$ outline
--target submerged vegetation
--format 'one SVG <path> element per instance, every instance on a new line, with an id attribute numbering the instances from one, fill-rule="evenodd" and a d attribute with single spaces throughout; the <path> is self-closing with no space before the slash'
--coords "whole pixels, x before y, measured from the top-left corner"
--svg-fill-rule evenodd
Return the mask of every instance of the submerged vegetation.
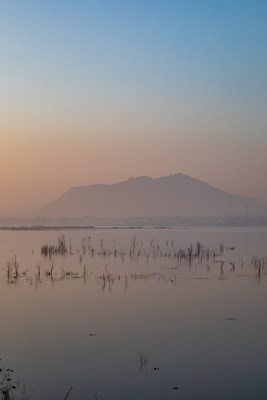
<path id="1" fill-rule="evenodd" d="M 147 350 L 141 349 L 139 349 L 139 373 L 145 370 L 146 372 L 146 369 L 148 362 Z"/>
<path id="2" fill-rule="evenodd" d="M 19 265 L 17 261 L 17 257 L 16 254 L 15 254 L 10 262 L 7 262 L 6 266 L 6 270 L 7 278 L 9 282 L 16 282 L 19 276 Z"/>
<path id="3" fill-rule="evenodd" d="M 67 249 L 65 237 L 64 235 L 60 235 L 58 238 L 58 243 L 55 247 L 55 245 L 50 245 L 46 244 L 42 245 L 41 250 L 41 254 L 46 257 L 48 256 L 50 257 L 53 255 L 58 254 L 63 255 L 67 254 Z"/>
<path id="4" fill-rule="evenodd" d="M 224 250 L 224 245 L 220 243 L 219 246 L 219 250 L 206 247 L 198 241 L 195 245 L 191 244 L 188 248 L 183 249 L 175 246 L 172 240 L 170 244 L 167 239 L 163 247 L 156 243 L 155 238 L 150 240 L 148 249 L 144 244 L 143 241 L 138 242 L 136 236 L 131 237 L 128 251 L 124 250 L 118 250 L 116 247 L 116 242 L 113 238 L 113 247 L 110 249 L 104 246 L 104 240 L 100 238 L 100 246 L 98 250 L 94 249 L 91 245 L 91 236 L 81 238 L 81 250 L 83 255 L 85 255 L 87 251 L 92 257 L 95 255 L 107 257 L 112 256 L 116 257 L 120 256 L 123 258 L 128 255 L 130 259 L 135 259 L 137 260 L 142 257 L 149 258 L 170 258 L 191 263 L 196 260 L 201 262 L 205 260 L 207 261 L 223 254 Z M 58 237 L 58 244 L 57 246 L 50 244 L 45 244 L 41 246 L 41 255 L 45 257 L 55 255 L 67 255 L 68 251 L 64 234 Z M 73 254 L 71 245 L 72 241 L 70 237 L 69 248 L 69 254 Z"/>
<path id="5" fill-rule="evenodd" d="M 13 373 L 14 371 L 12 369 L 3 367 L 4 368 L 0 368 L 0 390 L 1 400 L 9 400 L 14 399 L 14 393 L 17 388 L 18 384 L 19 383 L 13 383 Z"/>
<path id="6" fill-rule="evenodd" d="M 82 236 L 79 249 L 73 250 L 72 237 L 67 242 L 64 234 L 60 234 L 56 244 L 43 244 L 39 252 L 46 262 L 37 262 L 35 274 L 27 270 L 21 271 L 16 254 L 6 264 L 4 271 L 8 283 L 15 283 L 24 278 L 28 284 L 33 284 L 37 287 L 46 279 L 53 281 L 60 281 L 68 279 L 81 279 L 85 282 L 90 278 L 95 280 L 104 292 L 106 287 L 110 290 L 116 281 L 123 281 L 126 290 L 130 281 L 156 279 L 163 282 L 176 283 L 180 266 L 196 267 L 200 265 L 206 265 L 206 272 L 210 272 L 212 264 L 214 269 L 219 271 L 218 279 L 225 279 L 225 272 L 235 273 L 237 268 L 243 270 L 244 262 L 242 258 L 233 257 L 236 251 L 235 246 L 225 246 L 222 242 L 215 248 L 206 247 L 199 241 L 184 248 L 177 246 L 174 241 L 165 240 L 163 245 L 158 243 L 154 237 L 146 244 L 134 235 L 130 237 L 128 248 L 118 249 L 114 238 L 110 248 L 106 246 L 103 239 L 99 238 L 99 246 L 94 247 L 91 236 Z M 144 270 L 125 273 L 113 273 L 108 270 L 108 262 L 111 257 L 122 265 L 126 261 L 133 265 L 145 267 L 149 263 L 157 263 L 164 272 L 153 272 Z M 260 280 L 267 270 L 267 256 L 253 256 L 249 263 L 252 267 L 251 274 Z M 89 268 L 91 261 L 96 259 L 103 260 L 105 265 L 104 272 L 100 273 Z M 76 264 L 74 269 L 67 267 L 64 261 L 65 257 L 70 264 Z M 57 263 L 57 255 L 61 257 Z M 169 275 L 166 270 L 172 271 Z"/>

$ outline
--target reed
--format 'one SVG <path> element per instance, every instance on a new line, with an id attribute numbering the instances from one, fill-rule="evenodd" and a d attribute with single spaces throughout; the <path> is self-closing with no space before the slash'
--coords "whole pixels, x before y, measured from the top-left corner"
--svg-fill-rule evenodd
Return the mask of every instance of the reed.
<path id="1" fill-rule="evenodd" d="M 65 237 L 64 235 L 60 235 L 58 238 L 58 241 L 57 245 L 58 246 L 45 244 L 41 246 L 41 255 L 43 255 L 45 257 L 49 256 L 50 257 L 55 254 L 66 255 L 67 253 L 67 247 Z"/>
<path id="2" fill-rule="evenodd" d="M 6 267 L 6 271 L 7 281 L 10 283 L 16 282 L 18 280 L 19 276 L 19 263 L 18 265 L 16 254 L 15 254 L 12 259 L 11 261 L 7 262 Z"/>
<path id="3" fill-rule="evenodd" d="M 64 400 L 66 400 L 72 390 L 72 387 L 70 387 L 70 388 L 66 394 L 64 398 Z"/>
<path id="4" fill-rule="evenodd" d="M 147 350 L 144 350 L 139 348 L 139 372 L 143 371 L 144 369 L 145 371 L 148 363 Z"/>
<path id="5" fill-rule="evenodd" d="M 81 241 L 81 246 L 84 256 L 86 251 L 87 245 L 87 241 L 86 237 L 83 237 Z"/>

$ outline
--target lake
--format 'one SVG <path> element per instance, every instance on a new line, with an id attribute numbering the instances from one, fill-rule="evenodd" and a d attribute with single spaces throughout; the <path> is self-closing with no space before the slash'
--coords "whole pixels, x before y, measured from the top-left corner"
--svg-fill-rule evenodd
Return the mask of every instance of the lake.
<path id="1" fill-rule="evenodd" d="M 0 384 L 3 390 L 9 385 L 10 394 L 16 399 L 63 400 L 67 395 L 68 400 L 96 399 L 101 400 L 241 399 L 266 400 L 267 386 L 267 273 L 267 228 L 191 228 L 187 229 L 115 229 L 20 231 L 0 231 L 0 311 L 1 315 L 0 334 Z"/>

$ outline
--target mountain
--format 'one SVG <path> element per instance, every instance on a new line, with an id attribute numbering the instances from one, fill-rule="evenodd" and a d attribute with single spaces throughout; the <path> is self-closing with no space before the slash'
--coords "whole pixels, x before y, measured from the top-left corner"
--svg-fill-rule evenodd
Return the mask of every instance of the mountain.
<path id="1" fill-rule="evenodd" d="M 100 184 L 78 187 L 72 187 L 57 200 L 49 203 L 41 208 L 36 215 L 43 217 L 51 217 L 55 218 L 68 217 L 74 218 L 87 216 L 92 217 L 170 217 L 174 216 L 195 218 L 196 217 L 208 218 L 229 217 L 253 217 L 261 215 L 267 215 L 267 207 L 255 199 L 234 195 L 213 187 L 206 183 L 180 173 L 174 175 L 152 179 L 146 176 L 135 178 L 130 178 L 126 181 L 110 185 Z"/>

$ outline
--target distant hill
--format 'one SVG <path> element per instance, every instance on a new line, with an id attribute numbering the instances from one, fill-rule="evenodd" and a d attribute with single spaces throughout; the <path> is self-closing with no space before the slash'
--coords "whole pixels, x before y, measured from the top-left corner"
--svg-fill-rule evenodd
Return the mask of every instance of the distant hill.
<path id="1" fill-rule="evenodd" d="M 195 218 L 196 217 L 208 218 L 229 217 L 257 217 L 261 215 L 267 215 L 267 207 L 255 199 L 234 195 L 222 190 L 213 187 L 206 183 L 179 173 L 174 175 L 152 179 L 146 176 L 135 178 L 130 178 L 126 181 L 110 185 L 100 184 L 78 187 L 72 187 L 57 200 L 49 203 L 40 209 L 36 214 L 41 217 L 61 218 L 66 217 L 76 218 L 83 217 L 110 217 L 114 218 L 125 217 L 170 217 L 174 216 Z"/>

